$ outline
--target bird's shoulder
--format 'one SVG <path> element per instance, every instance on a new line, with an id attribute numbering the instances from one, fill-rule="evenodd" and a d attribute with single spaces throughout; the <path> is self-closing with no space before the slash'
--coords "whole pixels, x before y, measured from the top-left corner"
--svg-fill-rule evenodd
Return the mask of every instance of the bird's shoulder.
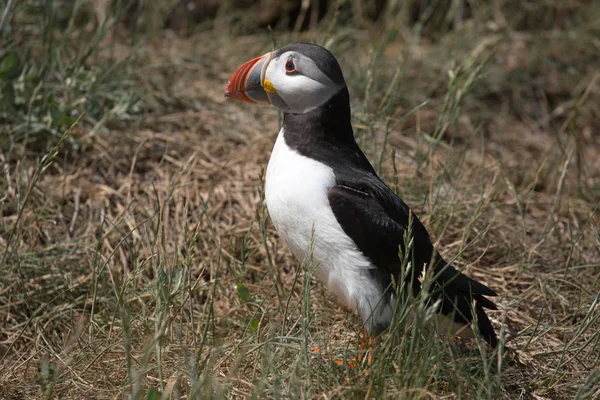
<path id="1" fill-rule="evenodd" d="M 407 204 L 372 171 L 361 169 L 350 168 L 340 172 L 335 173 L 336 185 L 331 188 L 329 192 L 330 203 L 343 200 L 356 204 L 351 208 L 359 208 L 360 214 L 368 214 L 376 222 L 395 226 L 399 230 L 406 230 L 411 223 L 411 229 L 429 236 L 423 225 Z"/>

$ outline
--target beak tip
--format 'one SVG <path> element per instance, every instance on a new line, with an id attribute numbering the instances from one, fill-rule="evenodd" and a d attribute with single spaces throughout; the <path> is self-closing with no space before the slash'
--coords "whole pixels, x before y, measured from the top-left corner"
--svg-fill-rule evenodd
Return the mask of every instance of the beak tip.
<path id="1" fill-rule="evenodd" d="M 257 103 L 249 97 L 244 91 L 226 89 L 224 96 L 225 98 L 229 98 L 239 100 L 246 101 L 244 102 Z"/>
<path id="2" fill-rule="evenodd" d="M 229 83 L 225 88 L 224 93 L 224 97 L 227 98 L 236 98 L 236 94 L 238 91 L 231 87 L 233 86 Z"/>

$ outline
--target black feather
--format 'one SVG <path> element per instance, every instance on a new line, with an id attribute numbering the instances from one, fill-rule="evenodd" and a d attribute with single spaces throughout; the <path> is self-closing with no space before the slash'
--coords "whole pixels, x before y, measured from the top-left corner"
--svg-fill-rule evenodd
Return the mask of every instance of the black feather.
<path id="1" fill-rule="evenodd" d="M 498 340 L 494 329 L 488 317 L 479 301 L 477 301 L 475 307 L 477 319 L 477 324 L 479 331 L 482 336 L 493 348 L 497 347 Z"/>

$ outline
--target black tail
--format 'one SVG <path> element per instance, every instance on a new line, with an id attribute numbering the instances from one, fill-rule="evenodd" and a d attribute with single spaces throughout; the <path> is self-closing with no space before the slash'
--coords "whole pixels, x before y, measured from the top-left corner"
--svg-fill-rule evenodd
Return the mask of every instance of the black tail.
<path id="1" fill-rule="evenodd" d="M 491 322 L 484 309 L 484 307 L 492 309 L 497 309 L 494 303 L 489 300 L 485 298 L 481 297 L 484 301 L 477 300 L 475 304 L 475 308 L 477 323 L 478 328 L 483 338 L 494 348 L 496 348 L 498 342 L 496 334 Z"/>
<path id="2" fill-rule="evenodd" d="M 441 292 L 442 303 L 439 311 L 443 314 L 448 315 L 452 315 L 455 322 L 462 324 L 469 325 L 476 319 L 478 329 L 485 341 L 495 348 L 498 342 L 495 331 L 484 309 L 497 310 L 497 306 L 490 300 L 483 296 L 496 296 L 495 292 L 486 286 L 476 281 L 461 273 L 443 261 L 436 283 Z M 473 314 L 473 301 L 475 301 L 475 317 Z"/>

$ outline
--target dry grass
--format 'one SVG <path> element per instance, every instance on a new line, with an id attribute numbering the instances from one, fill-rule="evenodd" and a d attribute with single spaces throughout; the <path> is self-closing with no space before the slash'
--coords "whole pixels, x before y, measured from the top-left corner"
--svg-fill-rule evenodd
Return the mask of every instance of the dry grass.
<path id="1" fill-rule="evenodd" d="M 278 239 L 262 202 L 261 179 L 278 127 L 277 111 L 224 100 L 222 91 L 234 67 L 270 48 L 271 37 L 261 34 L 234 37 L 207 31 L 182 40 L 166 33 L 139 47 L 128 62 L 127 93 L 145 93 L 139 110 L 96 121 L 85 116 L 61 141 L 51 140 L 47 147 L 18 140 L 2 142 L 0 193 L 0 398 L 160 398 L 159 390 L 167 398 L 365 398 L 449 398 L 600 399 L 600 211 L 600 54 L 598 30 L 520 32 L 470 22 L 435 41 L 419 40 L 405 30 L 391 40 L 379 42 L 382 32 L 340 28 L 334 36 L 309 33 L 301 38 L 326 42 L 341 62 L 351 89 L 357 137 L 385 178 L 417 212 L 443 251 L 458 267 L 497 291 L 499 310 L 491 316 L 510 353 L 492 353 L 475 340 L 458 346 L 420 328 L 419 318 L 409 323 L 400 315 L 397 327 L 377 352 L 374 365 L 350 371 L 308 351 L 315 345 L 349 357 L 357 354 L 359 321 L 337 306 L 320 283 L 310 279 L 310 265 L 300 265 Z M 116 34 L 104 43 L 103 57 L 113 61 L 131 53 Z M 281 45 L 300 37 L 279 33 L 275 38 Z M 426 318 L 418 303 L 401 306 Z M 110 104 L 122 104 L 116 88 Z"/>

